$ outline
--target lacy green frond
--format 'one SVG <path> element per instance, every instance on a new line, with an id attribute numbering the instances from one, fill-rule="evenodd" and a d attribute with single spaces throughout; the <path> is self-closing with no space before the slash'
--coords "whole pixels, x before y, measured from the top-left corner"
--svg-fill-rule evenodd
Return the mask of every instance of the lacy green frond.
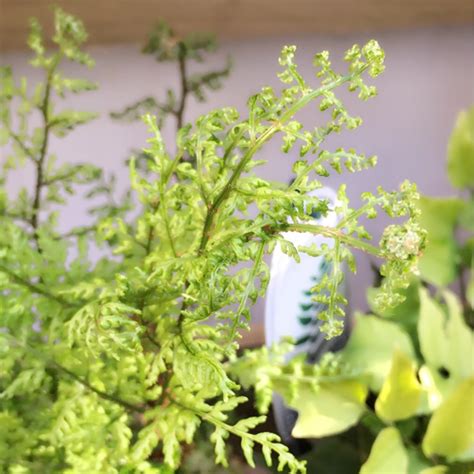
<path id="1" fill-rule="evenodd" d="M 29 43 L 34 55 L 32 62 L 44 75 L 36 86 L 15 78 L 10 68 L 0 68 L 0 143 L 11 151 L 3 156 L 0 179 L 0 469 L 15 472 L 174 472 L 179 468 L 202 423 L 211 427 L 216 463 L 227 465 L 227 439 L 238 437 L 246 463 L 254 465 L 254 450 L 259 447 L 268 466 L 277 460 L 277 470 L 304 472 L 305 464 L 294 457 L 275 434 L 258 431 L 265 416 L 234 420 L 235 410 L 243 401 L 240 387 L 255 387 L 259 412 L 267 413 L 273 390 L 282 390 L 291 402 L 302 387 L 315 393 L 332 377 L 350 377 L 339 358 L 327 358 L 314 368 L 297 359 L 286 365 L 283 356 L 290 347 L 239 354 L 239 339 L 251 322 L 253 304 L 264 295 L 270 277 L 266 257 L 278 246 L 297 261 L 301 252 L 325 256 L 333 270 L 313 291 L 312 297 L 328 306 L 321 315 L 328 338 L 341 332 L 346 301 L 340 290 L 346 264 L 355 271 L 354 250 L 360 250 L 383 260 L 384 285 L 378 296 L 381 306 L 398 302 L 423 248 L 424 234 L 417 223 L 416 188 L 405 182 L 398 191 L 363 195 L 362 207 L 351 208 L 344 185 L 339 189 L 337 209 L 330 209 L 327 201 L 308 196 L 332 173 L 355 173 L 375 165 L 376 160 L 349 147 L 332 150 L 325 141 L 329 136 L 361 126 L 361 119 L 349 113 L 339 93 L 342 86 L 356 92 L 362 101 L 377 93 L 370 81 L 383 71 L 384 52 L 374 40 L 346 52 L 347 67 L 342 73 L 332 68 L 328 51 L 315 55 L 316 78 L 303 77 L 297 67 L 295 46 L 284 47 L 280 59 L 282 90 L 264 87 L 247 101 L 248 109 L 242 117 L 234 107 L 214 110 L 183 127 L 185 100 L 190 93 L 199 99 L 220 86 L 229 68 L 191 76 L 186 69 L 189 60 L 201 60 L 215 45 L 205 36 L 178 37 L 163 24 L 152 34 L 145 50 L 160 61 L 175 60 L 180 68 L 181 92 L 169 91 L 165 102 L 147 97 L 126 110 L 123 117 L 134 118 L 142 112 L 151 136 L 139 159 L 130 161 L 131 189 L 120 199 L 116 196 L 115 179 L 94 165 L 66 163 L 53 155 L 51 133 L 61 138 L 94 117 L 90 112 L 64 110 L 58 105 L 68 93 L 84 93 L 96 87 L 91 81 L 63 76 L 64 60 L 91 67 L 92 59 L 81 49 L 87 35 L 81 22 L 57 8 L 52 48 L 47 50 L 39 22 L 32 21 Z M 270 182 L 257 173 L 266 162 L 265 147 L 270 140 L 281 140 L 283 159 L 293 160 L 294 182 Z M 58 212 L 69 212 L 67 198 L 85 186 L 84 200 L 95 199 L 89 222 L 73 227 L 63 234 L 58 231 Z M 387 227 L 379 244 L 362 225 L 362 217 L 374 218 L 380 210 L 395 218 L 407 219 Z M 26 186 L 13 198 L 6 190 L 13 170 L 21 165 L 33 169 L 34 186 Z M 287 232 L 306 232 L 330 238 L 334 245 L 297 247 L 288 240 Z M 160 117 L 170 113 L 177 118 L 176 143 L 168 147 L 160 132 Z M 322 125 L 307 128 L 297 120 L 298 112 L 308 106 L 321 110 Z M 339 224 L 333 227 L 314 224 L 311 212 L 340 214 Z M 93 244 L 101 257 L 92 260 L 88 250 Z M 33 129 L 33 113 L 40 117 L 40 125 Z"/>

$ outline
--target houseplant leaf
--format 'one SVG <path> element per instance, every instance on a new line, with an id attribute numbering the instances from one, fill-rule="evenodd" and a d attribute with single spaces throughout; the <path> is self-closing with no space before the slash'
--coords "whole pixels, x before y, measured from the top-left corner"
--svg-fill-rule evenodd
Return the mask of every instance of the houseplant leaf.
<path id="1" fill-rule="evenodd" d="M 426 289 L 420 289 L 420 300 L 421 304 L 420 311 L 420 317 L 418 323 L 418 335 L 421 351 L 424 358 L 428 365 L 437 369 L 442 368 L 446 362 L 448 355 L 448 345 L 445 332 L 445 322 L 446 318 L 440 305 L 430 297 Z"/>
<path id="2" fill-rule="evenodd" d="M 429 295 L 424 288 L 420 293 L 421 306 L 418 332 L 422 354 L 431 370 L 447 371 L 447 376 L 461 379 L 470 376 L 474 370 L 474 334 L 468 327 L 463 318 L 460 305 L 452 293 L 446 292 L 444 294 L 448 307 L 448 317 L 439 305 Z"/>
<path id="3" fill-rule="evenodd" d="M 380 291 L 379 287 L 372 287 L 367 290 L 367 301 L 371 310 L 381 316 L 395 322 L 405 329 L 415 343 L 417 339 L 416 336 L 420 305 L 419 294 L 419 289 L 420 283 L 418 279 L 413 279 L 410 285 L 405 289 L 400 292 L 404 298 L 403 302 L 393 307 L 389 307 L 382 311 L 379 310 L 374 302 L 377 296 Z"/>
<path id="4" fill-rule="evenodd" d="M 448 176 L 453 186 L 459 188 L 466 188 L 474 186 L 474 106 L 469 109 L 459 114 L 454 128 L 448 144 Z"/>
<path id="5" fill-rule="evenodd" d="M 409 337 L 403 329 L 398 325 L 393 322 L 381 319 L 374 316 L 369 316 L 357 315 L 355 319 L 355 325 L 350 339 L 346 347 L 341 353 L 341 358 L 355 368 L 366 373 L 368 384 L 371 390 L 378 392 L 381 388 L 385 378 L 391 367 L 393 353 L 396 349 L 410 357 L 414 356 L 413 346 Z"/>
<path id="6" fill-rule="evenodd" d="M 312 437 L 317 438 L 339 433 L 344 431 L 356 423 L 365 410 L 364 402 L 367 395 L 367 389 L 365 385 L 357 381 L 345 381 L 334 383 L 322 383 L 316 391 L 309 387 L 300 389 L 294 401 L 289 400 L 289 405 L 297 410 L 299 415 L 291 435 L 297 438 L 305 438 Z"/>
<path id="7" fill-rule="evenodd" d="M 440 406 L 435 412 L 431 418 L 422 444 L 423 451 L 429 457 L 433 455 L 445 456 L 450 461 L 465 461 L 474 459 L 474 377 L 460 383 L 452 393 Z"/>
<path id="8" fill-rule="evenodd" d="M 408 465 L 408 456 L 397 428 L 389 427 L 381 431 L 377 437 L 373 445 L 368 458 L 361 468 L 360 474 L 379 474 L 384 473 L 403 474 L 407 473 Z"/>
<path id="9" fill-rule="evenodd" d="M 456 198 L 434 198 L 423 196 L 419 202 L 419 207 L 421 211 L 420 222 L 421 226 L 427 230 L 427 242 L 423 255 L 420 259 L 419 264 L 419 269 L 423 279 L 433 284 L 441 286 L 449 284 L 456 278 L 459 261 L 459 254 L 458 245 L 454 234 L 455 226 L 464 207 L 463 200 Z"/>
<path id="10" fill-rule="evenodd" d="M 415 414 L 419 406 L 422 389 L 416 377 L 416 369 L 413 360 L 400 351 L 396 350 L 393 356 L 392 364 L 389 375 L 385 380 L 380 393 L 375 404 L 375 409 L 378 416 L 382 419 L 388 421 L 393 421 L 405 419 Z"/>

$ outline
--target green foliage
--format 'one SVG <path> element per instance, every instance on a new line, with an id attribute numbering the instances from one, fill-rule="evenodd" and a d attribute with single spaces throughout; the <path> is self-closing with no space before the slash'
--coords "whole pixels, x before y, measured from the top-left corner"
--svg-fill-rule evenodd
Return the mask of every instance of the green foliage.
<path id="1" fill-rule="evenodd" d="M 287 403 L 299 413 L 292 435 L 296 437 L 320 438 L 339 433 L 358 423 L 355 443 L 360 444 L 360 430 L 375 438 L 370 452 L 358 453 L 366 461 L 359 466 L 362 474 L 387 472 L 416 473 L 471 472 L 474 462 L 474 426 L 472 422 L 474 393 L 474 333 L 472 329 L 473 304 L 470 286 L 465 284 L 465 277 L 473 270 L 472 221 L 468 217 L 472 204 L 472 193 L 465 198 L 421 198 L 419 205 L 421 213 L 420 221 L 427 229 L 426 251 L 420 261 L 420 273 L 403 292 L 406 301 L 395 307 L 380 309 L 376 301 L 384 286 L 370 289 L 368 295 L 373 315 L 356 315 L 354 328 L 346 347 L 337 354 L 326 354 L 316 366 L 309 365 L 300 357 L 289 362 L 285 361 L 285 346 L 246 353 L 240 360 L 235 362 L 233 369 L 244 385 L 252 386 L 269 400 L 274 390 L 281 394 Z M 453 134 L 451 143 L 467 132 L 462 114 Z M 442 287 L 456 281 L 460 282 L 460 298 Z M 440 285 L 433 296 L 428 288 L 430 282 Z M 282 374 L 290 374 L 291 382 L 282 383 Z M 327 373 L 328 360 L 331 360 L 332 371 Z M 469 161 L 465 160 L 465 174 L 469 168 Z M 448 164 L 455 158 L 452 149 Z M 256 405 L 261 410 L 267 406 Z"/>
<path id="2" fill-rule="evenodd" d="M 357 171 L 373 165 L 375 160 L 349 150 L 328 151 L 322 147 L 327 136 L 360 126 L 361 119 L 350 115 L 335 91 L 345 85 L 365 100 L 375 95 L 375 87 L 365 83 L 365 76 L 376 77 L 383 69 L 384 52 L 374 40 L 346 53 L 347 70 L 343 75 L 332 69 L 327 51 L 313 58 L 320 84 L 312 86 L 299 74 L 295 60 L 295 47 L 285 47 L 280 56 L 282 92 L 266 87 L 248 100 L 248 116 L 242 120 L 234 108 L 215 110 L 178 130 L 175 155 L 168 153 L 153 115 L 143 117 L 150 131 L 146 174 L 131 163 L 131 186 L 140 203 L 136 218 L 125 217 L 128 206 L 114 204 L 112 185 L 95 166 L 85 165 L 57 165 L 49 146 L 50 133 L 62 136 L 92 116 L 83 112 L 56 111 L 54 99 L 93 88 L 88 81 L 64 78 L 59 67 L 65 59 L 91 66 L 91 58 L 79 48 L 87 36 L 81 23 L 57 8 L 55 15 L 55 50 L 46 54 L 39 24 L 33 21 L 29 43 L 35 54 L 32 64 L 44 70 L 44 78 L 31 95 L 24 79 L 18 85 L 9 69 L 1 69 L 2 138 L 12 152 L 3 163 L 1 185 L 5 185 L 10 169 L 27 163 L 33 166 L 35 181 L 34 189 L 24 189 L 12 200 L 2 187 L 0 198 L 0 328 L 0 451 L 2 472 L 46 472 L 161 473 L 175 471 L 180 466 L 185 446 L 192 443 L 201 424 L 211 426 L 216 463 L 228 465 L 226 444 L 230 436 L 238 438 L 247 464 L 253 465 L 254 449 L 260 449 L 268 466 L 277 460 L 277 470 L 304 472 L 305 464 L 294 457 L 275 434 L 258 431 L 265 415 L 232 421 L 230 417 L 244 401 L 238 381 L 247 375 L 237 367 L 252 364 L 248 356 L 238 357 L 240 332 L 249 328 L 251 306 L 265 291 L 269 273 L 263 257 L 278 245 L 297 259 L 300 251 L 324 255 L 333 270 L 313 291 L 315 301 L 326 304 L 323 328 L 329 337 L 341 333 L 345 299 L 338 293 L 346 260 L 354 269 L 353 248 L 384 258 L 383 272 L 386 277 L 376 300 L 381 309 L 402 299 L 400 291 L 407 286 L 425 236 L 417 223 L 416 189 L 406 182 L 394 193 L 363 194 L 364 206 L 351 209 L 343 185 L 339 191 L 341 222 L 334 228 L 310 224 L 308 210 L 328 213 L 327 202 L 306 196 L 332 172 Z M 86 198 L 105 194 L 106 202 L 93 209 L 94 221 L 90 226 L 71 229 L 66 236 L 58 235 L 53 205 L 82 184 L 90 185 Z M 275 371 L 280 380 L 292 379 L 287 396 L 296 404 L 306 402 L 312 391 L 296 391 L 303 360 L 283 367 L 271 350 L 255 364 L 263 380 L 249 380 L 258 389 L 260 409 L 267 409 Z M 271 183 L 257 176 L 254 170 L 265 162 L 257 153 L 277 135 L 282 137 L 282 152 L 299 151 L 300 158 L 294 163 L 295 180 L 291 185 Z M 181 60 L 183 45 L 188 59 L 199 59 L 209 41 L 191 38 L 170 45 L 171 32 L 161 25 L 146 49 L 160 59 Z M 355 385 L 353 381 L 336 382 L 332 377 L 347 379 L 343 363 L 331 358 L 310 371 L 322 388 L 339 387 L 342 398 Z M 406 221 L 387 228 L 378 247 L 359 221 L 364 215 L 372 218 L 381 210 L 393 217 L 406 216 Z M 295 249 L 283 236 L 284 231 L 310 232 L 334 239 L 334 248 Z M 319 105 L 326 121 L 323 125 L 307 130 L 295 118 L 296 113 L 313 102 Z M 103 249 L 103 258 L 93 263 L 86 253 L 93 238 Z M 214 79 L 200 79 L 186 85 L 199 98 L 204 85 L 215 85 Z M 38 114 L 42 125 L 29 131 L 29 119 Z M 366 392 L 362 386 L 355 398 L 359 408 Z M 333 411 L 338 402 L 328 395 L 327 409 Z"/>
<path id="3" fill-rule="evenodd" d="M 474 107 L 471 108 L 459 114 L 453 133 L 451 136 L 448 147 L 448 175 L 453 186 L 462 189 L 468 189 L 472 190 L 474 187 Z"/>
<path id="4" fill-rule="evenodd" d="M 405 451 L 402 440 L 399 433 L 396 428 L 392 428 L 388 427 L 381 431 L 374 443 L 372 450 L 368 459 L 359 472 L 362 474 L 375 474 L 385 472 L 395 472 L 400 473 L 407 472 L 408 464 L 408 457 Z"/>
<path id="5" fill-rule="evenodd" d="M 420 200 L 421 219 L 420 220 L 421 224 L 427 231 L 429 235 L 429 242 L 426 247 L 422 258 L 420 261 L 420 272 L 425 280 L 433 284 L 441 286 L 449 284 L 457 277 L 459 264 L 460 264 L 459 245 L 455 237 L 455 232 L 464 204 L 462 200 L 458 198 L 429 198 L 423 196 Z"/>
<path id="6" fill-rule="evenodd" d="M 448 176 L 454 186 L 465 191 L 463 197 L 441 198 L 422 197 L 420 201 L 420 223 L 427 231 L 427 242 L 423 257 L 420 260 L 420 273 L 423 280 L 439 286 L 447 286 L 459 279 L 462 287 L 461 295 L 464 299 L 463 304 L 466 309 L 470 306 L 472 312 L 473 305 L 468 301 L 472 296 L 472 289 L 468 291 L 463 287 L 472 288 L 472 272 L 474 259 L 474 248 L 472 244 L 472 233 L 474 229 L 474 197 L 472 183 L 469 182 L 473 174 L 474 148 L 473 144 L 474 128 L 474 108 L 460 113 L 449 141 L 447 166 Z M 470 271 L 471 275 L 469 282 L 465 284 L 465 273 Z"/>
<path id="7" fill-rule="evenodd" d="M 179 37 L 165 22 L 159 22 L 150 34 L 147 42 L 143 48 L 143 53 L 153 56 L 157 62 L 175 62 L 178 67 L 180 88 L 178 92 L 171 88 L 166 90 L 166 97 L 163 101 L 152 96 L 141 99 L 120 112 L 115 112 L 110 115 L 114 118 L 124 120 L 140 120 L 144 114 L 154 114 L 157 118 L 159 128 L 163 126 L 168 116 L 173 116 L 176 120 L 177 129 L 182 128 L 186 104 L 189 96 L 193 96 L 198 101 L 203 103 L 206 99 L 206 91 L 219 90 L 222 86 L 222 81 L 229 75 L 231 68 L 231 60 L 221 69 L 207 72 L 190 74 L 188 70 L 190 61 L 204 62 L 204 53 L 213 52 L 218 48 L 215 38 L 208 34 L 191 34 L 183 38 Z"/>
<path id="8" fill-rule="evenodd" d="M 144 115 L 152 115 L 156 119 L 158 128 L 162 128 L 169 117 L 174 118 L 177 132 L 182 128 L 185 122 L 186 107 L 191 97 L 200 102 L 206 102 L 207 92 L 220 89 L 224 80 L 230 73 L 232 65 L 230 58 L 221 69 L 208 71 L 204 73 L 190 73 L 189 67 L 192 62 L 204 62 L 206 54 L 215 51 L 218 43 L 212 34 L 191 34 L 183 38 L 179 37 L 165 22 L 161 21 L 155 27 L 149 35 L 148 41 L 142 49 L 142 53 L 152 55 L 158 63 L 167 62 L 173 62 L 177 65 L 179 89 L 167 88 L 163 99 L 152 96 L 142 98 L 120 111 L 113 112 L 109 115 L 114 119 L 127 122 L 142 120 Z M 143 150 L 132 150 L 136 166 L 142 174 L 149 172 L 148 162 L 152 159 L 151 155 Z M 182 160 L 194 161 L 194 156 L 186 156 Z"/>
<path id="9" fill-rule="evenodd" d="M 251 351 L 234 364 L 233 370 L 239 376 L 242 383 L 262 391 L 253 378 L 260 380 L 263 370 L 266 390 L 270 395 L 274 390 L 281 394 L 289 405 L 298 411 L 299 417 L 292 434 L 296 437 L 318 438 L 341 433 L 357 423 L 378 434 L 367 461 L 361 468 L 361 473 L 395 472 L 399 473 L 423 472 L 441 460 L 443 465 L 457 462 L 468 463 L 473 461 L 474 432 L 472 422 L 474 375 L 474 333 L 464 321 L 460 305 L 453 293 L 445 293 L 446 306 L 441 306 L 424 290 L 420 290 L 420 307 L 417 340 L 412 342 L 403 328 L 395 323 L 371 316 L 358 315 L 349 345 L 336 355 L 329 353 L 314 367 L 300 358 L 287 363 L 282 355 L 283 349 Z M 406 423 L 415 419 L 414 427 L 421 426 L 424 430 L 414 429 Z M 412 348 L 418 344 L 422 352 L 417 356 Z M 332 371 L 327 372 L 328 360 L 331 360 Z M 375 402 L 368 395 L 371 391 Z M 412 465 L 417 459 L 416 470 Z"/>

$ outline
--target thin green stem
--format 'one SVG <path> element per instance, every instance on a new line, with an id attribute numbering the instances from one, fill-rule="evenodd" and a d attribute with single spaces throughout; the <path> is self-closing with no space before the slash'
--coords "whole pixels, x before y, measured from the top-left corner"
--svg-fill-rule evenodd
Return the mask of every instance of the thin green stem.
<path id="1" fill-rule="evenodd" d="M 13 344 L 20 347 L 29 352 L 36 357 L 43 360 L 47 365 L 56 370 L 65 374 L 104 399 L 115 403 L 131 411 L 143 412 L 146 410 L 139 406 L 134 405 L 115 396 L 102 391 L 94 387 L 87 381 L 75 373 L 55 361 L 45 357 L 42 351 L 38 350 L 33 347 L 18 340 L 13 336 L 7 333 L 2 334 L 7 337 L 11 342 Z"/>
<path id="2" fill-rule="evenodd" d="M 352 247 L 378 257 L 382 257 L 382 253 L 379 248 L 369 243 L 343 233 L 341 229 L 327 227 L 319 225 L 311 224 L 295 223 L 297 224 L 289 224 L 285 229 L 285 231 L 308 232 L 315 234 L 320 235 L 334 239 L 346 244 Z"/>
<path id="3" fill-rule="evenodd" d="M 144 408 L 130 403 L 119 398 L 115 396 L 98 389 L 93 386 L 87 381 L 73 372 L 66 368 L 55 362 L 53 363 L 54 367 L 60 371 L 67 375 L 91 391 L 96 394 L 101 398 L 109 401 L 119 405 L 128 410 L 142 413 L 146 410 Z"/>
<path id="4" fill-rule="evenodd" d="M 41 286 L 34 284 L 22 277 L 18 275 L 10 269 L 4 266 L 5 265 L 0 265 L 0 271 L 6 273 L 15 283 L 20 285 L 28 289 L 33 293 L 41 295 L 59 303 L 64 306 L 70 308 L 77 308 L 82 305 L 78 303 L 72 303 L 65 300 L 61 297 L 50 292 Z"/>
<path id="5" fill-rule="evenodd" d="M 243 429 L 238 428 L 238 425 L 232 425 L 227 423 L 220 417 L 215 416 L 210 412 L 199 410 L 181 403 L 175 399 L 169 398 L 170 402 L 187 411 L 194 413 L 204 420 L 241 439 L 246 439 L 250 440 L 251 444 L 257 444 L 279 455 L 287 454 L 287 455 L 292 456 L 289 452 L 287 447 L 280 443 L 280 438 L 276 435 L 270 439 L 250 432 Z M 299 461 L 295 458 L 293 458 L 300 472 L 304 472 L 303 470 L 304 462 Z M 261 415 L 260 422 L 265 421 L 266 417 Z"/>
<path id="6" fill-rule="evenodd" d="M 337 224 L 337 228 L 342 229 L 347 223 L 351 221 L 356 220 L 360 217 L 369 209 L 373 207 L 373 203 L 366 203 L 358 209 L 353 211 L 344 218 Z"/>
<path id="7" fill-rule="evenodd" d="M 17 134 L 12 131 L 14 130 L 9 129 L 8 132 L 9 134 L 15 142 L 22 150 L 28 158 L 32 160 L 35 164 L 37 162 L 37 158 L 32 150 L 28 147 L 26 145 Z"/>
<path id="8" fill-rule="evenodd" d="M 6 210 L 2 210 L 0 213 L 1 216 L 6 217 L 13 220 L 18 220 L 24 222 L 28 224 L 30 223 L 30 219 L 27 215 L 23 214 L 17 214 Z"/>
<path id="9" fill-rule="evenodd" d="M 334 239 L 334 252 L 333 257 L 331 261 L 332 267 L 332 275 L 330 281 L 329 289 L 328 312 L 331 314 L 335 314 L 337 311 L 337 299 L 338 289 L 341 282 L 342 273 L 341 266 L 341 239 Z"/>
<path id="10" fill-rule="evenodd" d="M 210 232 L 215 216 L 221 205 L 229 196 L 235 183 L 243 172 L 248 162 L 261 147 L 276 133 L 281 129 L 282 125 L 288 121 L 293 115 L 303 108 L 311 101 L 331 90 L 351 80 L 355 76 L 360 74 L 369 66 L 365 65 L 358 71 L 345 76 L 342 76 L 330 83 L 311 92 L 306 93 L 287 110 L 280 118 L 278 122 L 275 122 L 260 135 L 244 155 L 234 170 L 228 181 L 209 208 L 204 223 L 203 230 L 198 251 L 199 255 L 204 251 L 210 236 Z"/>
<path id="11" fill-rule="evenodd" d="M 161 195 L 161 203 L 160 207 L 161 215 L 163 220 L 166 233 L 169 245 L 175 258 L 178 256 L 174 243 L 174 240 L 172 235 L 167 212 L 164 192 L 162 192 Z"/>
<path id="12" fill-rule="evenodd" d="M 97 225 L 93 224 L 95 225 L 86 226 L 78 228 L 73 229 L 70 231 L 64 234 L 54 237 L 55 240 L 60 240 L 75 237 L 80 237 L 89 233 L 97 230 Z"/>
<path id="13" fill-rule="evenodd" d="M 228 340 L 228 345 L 234 341 L 239 324 L 242 313 L 246 307 L 249 296 L 252 289 L 254 285 L 255 279 L 258 273 L 263 258 L 266 242 L 262 241 L 259 245 L 255 258 L 254 262 L 245 290 L 240 301 L 239 306 L 233 318 L 233 322 L 232 323 Z"/>

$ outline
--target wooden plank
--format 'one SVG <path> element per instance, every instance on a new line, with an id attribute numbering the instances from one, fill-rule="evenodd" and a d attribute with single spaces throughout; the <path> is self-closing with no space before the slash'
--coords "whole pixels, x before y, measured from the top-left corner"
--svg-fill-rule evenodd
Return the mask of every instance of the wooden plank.
<path id="1" fill-rule="evenodd" d="M 474 0 L 272 0 L 59 0 L 0 0 L 0 49 L 5 50 L 23 49 L 28 28 L 28 17 L 36 16 L 51 31 L 51 4 L 58 4 L 84 21 L 89 32 L 91 44 L 143 42 L 147 33 L 156 21 L 161 18 L 169 22 L 179 34 L 200 31 L 214 32 L 222 39 L 232 39 L 314 33 L 337 34 L 439 25 L 459 25 L 474 24 Z"/>

